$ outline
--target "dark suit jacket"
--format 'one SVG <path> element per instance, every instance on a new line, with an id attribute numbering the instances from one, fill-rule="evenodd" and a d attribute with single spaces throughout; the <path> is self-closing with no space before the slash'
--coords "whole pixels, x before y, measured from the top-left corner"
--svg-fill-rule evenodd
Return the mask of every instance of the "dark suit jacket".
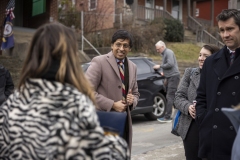
<path id="1" fill-rule="evenodd" d="M 196 112 L 197 116 L 196 120 L 199 125 L 199 137 L 200 141 L 199 152 L 199 157 L 204 158 L 208 158 L 212 160 L 230 160 L 231 155 L 231 151 L 234 139 L 236 134 L 232 125 L 228 118 L 222 113 L 221 108 L 224 107 L 230 108 L 232 105 L 236 105 L 240 103 L 240 55 L 229 68 L 228 63 L 224 52 L 228 52 L 226 46 L 218 52 L 209 57 L 205 60 L 201 75 L 199 87 L 197 90 L 197 99 Z"/>

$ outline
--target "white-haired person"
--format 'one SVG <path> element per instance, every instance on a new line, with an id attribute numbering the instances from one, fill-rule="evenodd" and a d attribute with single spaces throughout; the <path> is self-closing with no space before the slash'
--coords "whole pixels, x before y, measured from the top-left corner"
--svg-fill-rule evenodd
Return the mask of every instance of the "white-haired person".
<path id="1" fill-rule="evenodd" d="M 172 50 L 168 49 L 163 41 L 159 41 L 154 45 L 156 46 L 156 50 L 162 57 L 162 61 L 161 65 L 156 65 L 153 67 L 156 71 L 157 70 L 161 68 L 165 77 L 165 81 L 164 84 L 166 88 L 166 94 L 167 104 L 165 113 L 164 117 L 156 119 L 158 120 L 158 121 L 163 123 L 172 121 L 171 114 L 172 116 L 172 110 L 175 94 L 176 91 L 180 80 L 180 73 L 178 67 L 177 61 L 174 53 Z"/>

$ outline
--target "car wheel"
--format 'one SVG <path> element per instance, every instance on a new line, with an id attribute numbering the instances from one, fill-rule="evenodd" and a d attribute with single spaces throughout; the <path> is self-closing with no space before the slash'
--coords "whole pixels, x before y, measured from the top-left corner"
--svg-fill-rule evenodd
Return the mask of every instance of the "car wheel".
<path id="1" fill-rule="evenodd" d="M 159 93 L 154 96 L 153 112 L 144 114 L 145 117 L 150 120 L 157 120 L 155 119 L 163 117 L 166 110 L 166 98 L 160 93 Z"/>

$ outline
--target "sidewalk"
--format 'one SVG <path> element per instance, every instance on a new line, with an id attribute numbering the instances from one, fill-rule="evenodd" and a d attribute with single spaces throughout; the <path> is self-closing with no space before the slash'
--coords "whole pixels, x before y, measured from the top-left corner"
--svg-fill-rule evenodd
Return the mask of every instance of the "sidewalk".
<path id="1" fill-rule="evenodd" d="M 186 159 L 184 154 L 184 150 L 182 142 L 178 142 L 178 143 L 168 146 L 145 153 L 136 155 L 133 155 L 131 158 L 131 160 L 184 160 Z"/>

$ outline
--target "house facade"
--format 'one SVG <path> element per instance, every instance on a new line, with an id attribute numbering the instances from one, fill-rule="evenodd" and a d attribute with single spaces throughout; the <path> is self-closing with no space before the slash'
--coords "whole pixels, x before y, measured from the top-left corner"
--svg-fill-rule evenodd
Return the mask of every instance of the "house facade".
<path id="1" fill-rule="evenodd" d="M 51 21 L 56 21 L 58 17 L 58 5 L 57 0 L 16 0 L 15 3 L 15 11 L 14 9 L 15 18 L 13 21 L 13 25 L 16 26 L 30 28 L 36 28 L 43 24 L 48 22 Z M 5 10 L 9 0 L 1 0 L 0 13 L 1 14 L 0 18 L 0 22 L 3 22 L 5 13 Z"/>
<path id="2" fill-rule="evenodd" d="M 58 4 L 57 0 L 16 0 L 15 2 L 15 6 L 14 13 L 15 17 L 13 20 L 13 30 L 15 27 L 26 28 L 37 28 L 43 24 L 46 23 L 56 21 L 58 18 Z M 6 7 L 7 7 L 9 0 L 1 0 L 0 11 L 0 25 L 1 23 L 0 30 L 0 34 L 1 40 L 2 40 L 4 25 L 3 27 L 3 22 L 5 18 Z M 0 46 L 1 44 L 2 41 L 0 41 Z M 1 50 L 0 53 L 1 55 Z"/>
<path id="3" fill-rule="evenodd" d="M 236 9 L 240 9 L 240 0 L 196 0 L 195 10 L 195 14 L 194 16 L 199 22 L 208 23 L 213 26 L 217 26 L 216 16 L 224 9 L 229 9 L 233 8 Z"/>

